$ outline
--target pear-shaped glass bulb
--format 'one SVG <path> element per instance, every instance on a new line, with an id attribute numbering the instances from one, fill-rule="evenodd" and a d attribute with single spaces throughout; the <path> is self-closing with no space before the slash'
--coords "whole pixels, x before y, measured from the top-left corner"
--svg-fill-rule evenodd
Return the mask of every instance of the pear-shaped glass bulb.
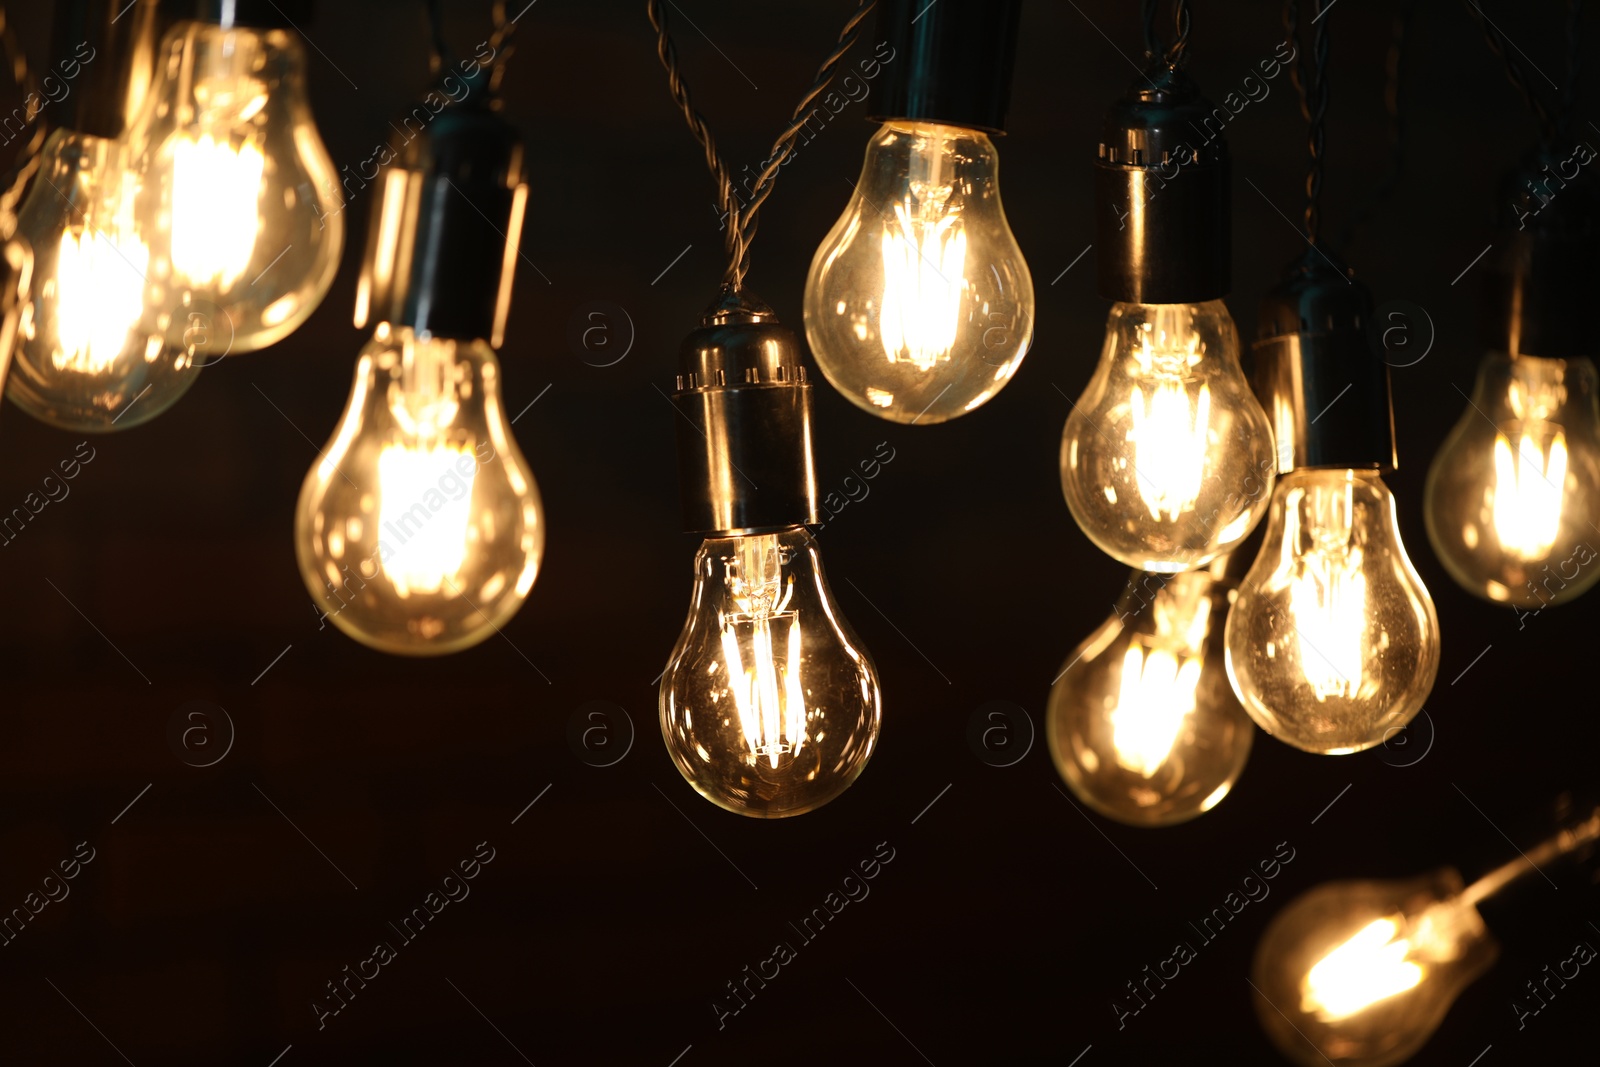
<path id="1" fill-rule="evenodd" d="M 1100 550 L 1137 569 L 1167 573 L 1191 569 L 1227 551 L 1248 535 L 1267 507 L 1276 471 L 1271 426 L 1240 368 L 1238 331 L 1223 301 L 1217 300 L 1193 305 L 1114 304 L 1110 314 L 1101 359 L 1090 382 L 1065 423 L 1060 460 L 1064 494 L 1075 521 Z"/>
<path id="2" fill-rule="evenodd" d="M 303 484 L 296 513 L 296 549 L 302 575 L 314 600 L 342 632 L 379 651 L 408 655 L 442 654 L 468 648 L 492 635 L 517 612 L 536 578 L 545 536 L 538 489 L 507 424 L 501 398 L 499 366 L 488 343 L 419 336 L 410 328 L 381 323 L 358 359 L 353 391 L 338 428 Z"/>
<path id="3" fill-rule="evenodd" d="M 303 51 L 295 34 L 275 29 L 226 28 L 207 22 L 181 21 L 166 33 L 158 52 L 155 83 L 130 133 L 142 186 L 138 210 L 150 234 L 151 324 L 176 340 L 200 327 L 216 351 L 249 352 L 271 345 L 297 328 L 320 303 L 336 273 L 345 235 L 338 178 L 314 123 L 305 91 Z"/>
<path id="4" fill-rule="evenodd" d="M 1341 469 L 1298 469 L 1279 480 L 1260 553 L 1240 586 L 1226 625 L 1226 660 L 1229 677 L 1246 711 L 1268 734 L 1307 751 L 1329 754 L 1354 752 L 1379 744 L 1416 715 L 1431 689 L 1441 656 L 1438 621 L 1432 601 L 1404 551 L 1395 515 L 1393 497 L 1376 472 Z"/>
<path id="5" fill-rule="evenodd" d="M 696 557 L 694 590 L 687 621 L 660 684 L 660 719 L 666 745 L 681 773 L 702 796 L 731 812 L 772 819 L 809 812 L 835 798 L 857 779 L 875 747 L 881 720 L 881 697 L 876 669 L 845 621 L 824 578 L 818 548 L 806 530 L 798 527 L 780 532 L 706 539 Z"/>
<path id="6" fill-rule="evenodd" d="M 34 258 L 30 302 L 19 323 L 6 395 L 32 416 L 60 429 L 94 432 L 121 430 L 146 422 L 171 406 L 194 383 L 199 371 L 188 351 L 168 345 L 142 328 L 153 234 L 134 212 L 137 184 L 124 142 L 62 128 L 48 135 L 33 182 L 18 211 L 14 240 L 24 243 Z"/>
<path id="7" fill-rule="evenodd" d="M 804 328 L 817 363 L 833 386 L 856 406 L 890 421 L 928 425 L 953 418 L 985 404 L 1010 380 L 1028 349 L 1033 331 L 1034 297 L 1030 273 L 1005 218 L 999 195 L 996 149 L 985 133 L 961 127 L 896 121 L 883 126 L 869 144 L 862 173 L 844 213 L 818 249 L 808 274 L 804 300 Z"/>
<path id="8" fill-rule="evenodd" d="M 1600 580 L 1595 527 L 1600 518 L 1600 415 L 1597 411 L 1596 369 L 1588 359 L 1567 360 L 1491 354 L 1482 361 L 1471 402 L 1439 451 L 1428 473 L 1424 510 L 1429 537 L 1443 565 L 1459 585 L 1486 600 L 1535 609 L 1574 598 Z"/>
<path id="9" fill-rule="evenodd" d="M 1254 1002 L 1261 1025 L 1280 1052 L 1301 1067 L 1387 1067 L 1406 1061 L 1432 1036 L 1459 993 L 1491 965 L 1499 950 L 1472 901 L 1464 897 L 1461 876 L 1446 868 L 1421 878 L 1391 881 L 1357 880 L 1323 884 L 1296 898 L 1274 917 L 1259 943 L 1253 965 Z"/>
<path id="10" fill-rule="evenodd" d="M 1171 575 L 1134 571 L 1112 617 L 1074 651 L 1051 691 L 1046 728 L 1051 754 L 1062 777 L 1080 799 L 1104 815 L 1134 826 L 1158 826 L 1182 823 L 1211 809 L 1229 793 L 1248 757 L 1255 729 L 1230 688 L 1224 665 L 1222 632 L 1230 595 L 1220 559 L 1208 569 Z"/>

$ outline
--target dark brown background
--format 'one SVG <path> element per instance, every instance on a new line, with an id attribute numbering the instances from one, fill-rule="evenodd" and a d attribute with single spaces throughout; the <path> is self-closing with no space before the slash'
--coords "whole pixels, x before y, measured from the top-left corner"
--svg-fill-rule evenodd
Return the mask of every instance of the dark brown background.
<path id="1" fill-rule="evenodd" d="M 394 1063 L 511 1064 L 609 1063 L 1069 1064 L 1184 1062 L 1277 1063 L 1254 1021 L 1244 974 L 1261 928 L 1290 895 L 1335 877 L 1406 876 L 1450 864 L 1473 876 L 1546 831 L 1557 792 L 1595 786 L 1594 654 L 1600 595 L 1519 622 L 1455 589 L 1430 553 L 1419 509 L 1429 457 L 1462 409 L 1478 355 L 1475 272 L 1451 283 L 1484 247 L 1496 176 L 1531 142 L 1531 124 L 1460 3 L 1423 3 L 1415 32 L 1407 179 L 1350 252 L 1377 295 L 1425 307 L 1439 333 L 1428 358 L 1393 375 L 1402 469 L 1391 478 L 1406 543 L 1439 608 L 1445 648 L 1424 743 L 1343 758 L 1307 756 L 1262 736 L 1233 797 L 1190 826 L 1142 832 L 1087 817 L 1065 799 L 1041 741 L 1014 767 L 986 766 L 967 744 L 968 719 L 984 701 L 1014 701 L 1042 728 L 1046 690 L 1070 650 L 1105 616 L 1125 576 L 1075 529 L 1057 488 L 1058 433 L 1097 356 L 1107 305 L 1093 293 L 1092 254 L 1061 275 L 1091 240 L 1090 165 L 1098 116 L 1134 75 L 1136 4 L 1028 3 L 1001 182 L 1039 297 L 1035 346 L 1009 389 L 978 413 L 932 429 L 879 424 L 819 385 L 817 473 L 830 489 L 887 439 L 897 458 L 821 535 L 838 601 L 879 663 L 887 704 L 881 747 L 859 784 L 825 810 L 770 826 L 720 812 L 682 783 L 658 741 L 654 684 L 684 618 L 694 541 L 678 532 L 670 384 L 675 346 L 712 295 L 721 268 L 709 179 L 667 95 L 642 3 L 539 0 L 524 16 L 505 90 L 530 147 L 532 199 L 522 247 L 546 277 L 522 265 L 504 358 L 510 412 L 547 391 L 515 426 L 548 508 L 548 558 L 530 599 L 500 640 L 433 662 L 382 657 L 319 625 L 295 566 L 290 523 L 300 481 L 340 415 L 362 336 L 349 323 L 366 203 L 358 203 L 339 281 L 309 323 L 281 346 L 209 369 L 182 403 L 150 426 L 92 442 L 97 458 L 0 556 L 6 738 L 0 749 L 0 908 L 11 909 L 84 839 L 98 857 L 0 956 L 0 1063 L 270 1064 Z M 1579 939 L 1600 945 L 1600 898 L 1581 870 L 1531 879 L 1487 912 L 1505 948 L 1500 963 L 1465 994 L 1415 1064 L 1555 1063 L 1589 1055 L 1600 977 L 1586 972 L 1519 1033 L 1510 1001 Z M 759 161 L 843 19 L 846 3 L 678 1 L 677 34 L 690 84 L 735 169 Z M 336 165 L 362 162 L 426 78 L 421 4 L 323 3 L 307 51 L 314 111 Z M 1279 211 L 1298 219 L 1305 135 L 1284 75 L 1228 129 L 1236 160 L 1234 312 L 1248 341 L 1257 299 L 1304 243 Z M 871 126 L 854 104 L 788 166 L 762 221 L 750 283 L 794 325 L 810 254 L 845 204 Z M 1383 167 L 1382 66 L 1392 5 L 1344 0 L 1335 7 L 1327 210 L 1334 227 Z M 1109 1002 L 1282 841 L 1296 850 L 1265 903 L 1253 904 L 1120 1033 Z M 421 936 L 320 1033 L 309 1003 L 485 839 L 497 857 Z M 1197 3 L 1192 70 L 1214 98 L 1236 86 L 1283 38 L 1272 3 Z M 896 859 L 720 1033 L 710 1005 L 725 983 L 755 963 L 882 841 Z M 0 423 L 0 511 L 18 504 L 79 442 L 8 409 Z M 191 699 L 224 707 L 238 734 L 228 757 L 207 770 L 184 765 L 168 742 L 168 720 Z M 591 699 L 625 707 L 638 739 L 616 766 L 589 767 L 567 742 L 568 720 Z M 1560 3 L 1484 4 L 1537 68 L 1563 84 Z M 570 337 L 587 304 L 604 299 L 625 310 L 636 334 L 626 359 L 602 369 Z M 449 4 L 452 43 L 466 55 L 488 34 L 488 4 Z M 42 6 L 12 12 L 36 58 L 49 22 Z"/>

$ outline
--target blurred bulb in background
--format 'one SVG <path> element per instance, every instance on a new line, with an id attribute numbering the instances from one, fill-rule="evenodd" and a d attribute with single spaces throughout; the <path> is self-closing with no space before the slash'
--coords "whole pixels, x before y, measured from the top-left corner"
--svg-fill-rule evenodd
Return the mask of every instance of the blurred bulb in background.
<path id="1" fill-rule="evenodd" d="M 1066 422 L 1060 454 L 1064 495 L 1078 524 L 1099 549 L 1138 569 L 1170 574 L 1204 564 L 1243 540 L 1267 508 L 1276 471 L 1271 427 L 1240 368 L 1238 331 L 1221 299 L 1193 305 L 1117 303 L 1111 310 L 1100 364 Z"/>
<path id="2" fill-rule="evenodd" d="M 1229 686 L 1223 661 L 1222 630 L 1231 594 L 1224 558 L 1205 569 L 1169 576 L 1135 571 L 1112 616 L 1072 654 L 1051 692 L 1046 731 L 1057 770 L 1078 797 L 1101 814 L 1131 825 L 1153 826 L 1178 824 L 1210 810 L 1229 793 L 1248 757 L 1255 730 Z"/>
<path id="3" fill-rule="evenodd" d="M 296 36 L 287 29 L 182 21 L 169 30 L 158 51 L 155 84 L 131 135 L 142 185 L 138 209 L 151 238 L 152 313 L 155 327 L 179 338 L 192 327 L 192 315 L 221 319 L 206 326 L 231 336 L 231 352 L 254 351 L 281 340 L 301 324 L 320 303 L 336 273 L 345 233 L 338 179 L 312 118 L 304 86 L 304 54 Z"/>
<path id="4" fill-rule="evenodd" d="M 660 717 L 666 744 L 681 773 L 702 796 L 730 812 L 772 819 L 809 812 L 835 798 L 857 779 L 876 745 L 881 719 L 881 697 L 876 670 L 843 618 L 826 583 L 815 543 L 804 528 L 779 532 L 706 538 L 697 556 L 695 585 L 688 618 L 660 685 Z"/>
<path id="5" fill-rule="evenodd" d="M 1259 726 L 1278 739 L 1313 753 L 1342 754 L 1378 745 L 1417 714 L 1431 689 L 1441 655 L 1438 622 L 1433 603 L 1406 555 L 1400 537 L 1391 494 L 1375 470 L 1298 469 L 1279 479 L 1261 552 L 1242 583 L 1226 624 L 1226 669 L 1243 706 Z"/>
<path id="6" fill-rule="evenodd" d="M 1280 1052 L 1303 1067 L 1333 1063 L 1355 1067 L 1389 1067 L 1411 1058 L 1435 1032 L 1457 995 L 1492 964 L 1499 951 L 1475 905 L 1489 890 L 1483 881 L 1465 890 L 1459 874 L 1447 868 L 1424 877 L 1395 881 L 1356 880 L 1324 884 L 1298 897 L 1274 917 L 1259 943 L 1253 965 L 1254 1002 L 1260 1023 Z"/>
<path id="7" fill-rule="evenodd" d="M 500 391 L 500 371 L 492 349 L 482 340 L 460 341 L 420 335 L 410 328 L 381 323 L 358 361 L 352 394 L 338 429 L 303 484 L 296 513 L 296 548 L 302 575 L 315 601 L 342 632 L 380 651 L 409 655 L 443 654 L 471 647 L 497 632 L 520 608 L 537 575 L 544 539 L 539 492 L 506 422 Z"/>
<path id="8" fill-rule="evenodd" d="M 7 395 L 30 415 L 58 428 L 94 432 L 126 429 L 147 421 L 167 409 L 192 385 L 199 369 L 186 351 L 145 330 L 143 322 L 152 244 L 157 238 L 134 210 L 139 184 L 123 141 L 62 128 L 52 132 L 43 146 L 36 175 L 18 211 L 14 239 L 25 244 L 34 261 L 31 303 L 19 325 Z"/>
<path id="9" fill-rule="evenodd" d="M 1600 565 L 1595 565 L 1595 523 L 1600 517 L 1600 415 L 1597 411 L 1595 366 L 1589 360 L 1490 355 L 1481 364 L 1470 405 L 1441 447 L 1428 473 L 1424 510 L 1430 540 L 1452 578 L 1466 590 L 1486 599 L 1519 607 L 1540 607 L 1573 599 L 1600 580 Z"/>
<path id="10" fill-rule="evenodd" d="M 819 367 L 834 387 L 860 408 L 893 422 L 931 424 L 954 418 L 986 403 L 1012 378 L 1033 336 L 1034 298 L 1031 277 L 1002 210 L 996 177 L 997 153 L 987 134 L 967 127 L 896 121 L 885 124 L 870 142 L 861 176 L 845 212 L 815 254 L 806 283 L 804 310 L 806 334 Z"/>

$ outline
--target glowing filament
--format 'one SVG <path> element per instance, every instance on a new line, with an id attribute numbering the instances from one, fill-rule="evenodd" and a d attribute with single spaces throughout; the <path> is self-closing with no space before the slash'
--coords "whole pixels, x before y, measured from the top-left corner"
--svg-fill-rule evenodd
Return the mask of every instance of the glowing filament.
<path id="1" fill-rule="evenodd" d="M 728 685 L 752 759 L 765 757 L 775 769 L 781 756 L 798 754 L 806 740 L 806 712 L 804 690 L 801 678 L 803 638 L 799 613 L 784 611 L 793 593 L 793 577 L 784 580 L 781 570 L 781 553 L 774 534 L 740 538 L 740 557 L 729 562 L 726 585 L 735 610 L 719 612 L 720 635 Z M 781 651 L 774 639 L 774 630 L 781 630 Z"/>
<path id="2" fill-rule="evenodd" d="M 107 232 L 93 226 L 64 232 L 59 245 L 54 290 L 60 350 L 51 356 L 55 368 L 89 374 L 105 373 L 114 366 L 128 341 L 128 333 L 142 315 L 145 277 L 149 259 L 149 247 L 135 235 L 131 220 L 118 219 Z"/>
<path id="3" fill-rule="evenodd" d="M 1140 347 L 1130 355 L 1136 365 L 1134 386 L 1130 398 L 1131 427 L 1127 432 L 1139 491 L 1153 520 L 1175 521 L 1196 506 L 1206 468 L 1210 425 L 1210 392 L 1204 381 L 1191 393 L 1193 369 L 1203 358 L 1199 340 L 1182 317 L 1183 309 L 1159 307 L 1150 321 L 1141 325 Z"/>
<path id="4" fill-rule="evenodd" d="M 1202 665 L 1201 657 L 1186 655 L 1163 648 L 1143 649 L 1135 643 L 1124 654 L 1117 705 L 1110 715 L 1112 742 L 1119 765 L 1148 779 L 1166 763 L 1189 714 L 1194 712 Z"/>
<path id="5" fill-rule="evenodd" d="M 961 317 L 967 240 L 958 211 L 946 211 L 944 198 L 920 198 L 915 209 L 910 198 L 894 206 L 895 219 L 882 233 L 884 283 L 879 334 L 888 362 L 910 362 L 923 372 L 950 359 Z"/>
<path id="6" fill-rule="evenodd" d="M 1334 697 L 1349 699 L 1360 693 L 1363 678 L 1368 608 L 1367 583 L 1362 569 L 1365 551 L 1353 538 L 1352 487 L 1347 484 L 1332 490 L 1314 488 L 1287 509 L 1284 551 L 1295 551 L 1303 537 L 1309 541 L 1291 567 L 1289 613 L 1297 635 L 1300 670 L 1319 702 Z"/>
<path id="7" fill-rule="evenodd" d="M 252 138 L 235 145 L 226 136 L 215 140 L 208 131 L 197 138 L 180 135 L 172 144 L 173 158 L 171 240 L 171 255 L 174 272 L 187 284 L 226 290 L 240 277 L 251 260 L 260 227 L 258 204 L 265 161 L 261 148 Z"/>
<path id="8" fill-rule="evenodd" d="M 1494 480 L 1492 490 L 1493 523 L 1498 541 L 1507 554 L 1525 561 L 1541 559 L 1548 555 L 1559 533 L 1562 510 L 1562 499 L 1568 464 L 1568 452 L 1564 433 L 1559 430 L 1553 435 L 1547 455 L 1534 436 L 1525 432 L 1519 435 L 1515 456 L 1507 436 L 1497 433 L 1494 445 Z"/>
<path id="9" fill-rule="evenodd" d="M 395 443 L 384 446 L 378 461 L 379 523 L 386 543 L 395 547 L 380 557 L 381 569 L 401 598 L 415 593 L 438 594 L 449 581 L 452 596 L 467 553 L 467 541 L 471 520 L 472 486 L 476 471 L 469 445 L 439 442 L 425 445 Z M 471 465 L 471 472 L 460 476 Z"/>
<path id="10" fill-rule="evenodd" d="M 1378 1002 L 1418 986 L 1425 974 L 1424 966 L 1407 958 L 1412 954 L 1411 940 L 1397 936 L 1400 926 L 1394 918 L 1384 918 L 1373 921 L 1325 955 L 1311 967 L 1302 984 L 1302 1010 L 1327 1023 L 1348 1018 Z"/>

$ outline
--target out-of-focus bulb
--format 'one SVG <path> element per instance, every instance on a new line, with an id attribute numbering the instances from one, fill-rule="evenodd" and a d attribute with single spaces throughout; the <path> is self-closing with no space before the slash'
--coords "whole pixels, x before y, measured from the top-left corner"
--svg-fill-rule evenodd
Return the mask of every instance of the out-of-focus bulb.
<path id="1" fill-rule="evenodd" d="M 1460 992 L 1492 963 L 1498 951 L 1475 906 L 1475 888 L 1464 891 L 1459 873 L 1446 869 L 1424 877 L 1400 881 L 1346 881 L 1322 885 L 1293 900 L 1271 921 L 1256 951 L 1252 975 L 1258 1019 L 1280 1052 L 1305 1067 L 1333 1063 L 1355 1067 L 1388 1067 L 1408 1059 L 1429 1039 Z"/>
<path id="2" fill-rule="evenodd" d="M 1519 607 L 1540 607 L 1573 599 L 1600 580 L 1594 529 L 1600 514 L 1600 414 L 1597 410 L 1595 367 L 1589 360 L 1490 355 L 1481 363 L 1472 401 L 1436 456 L 1428 474 L 1424 509 L 1430 541 L 1454 580 L 1468 591 L 1490 600 Z"/>
<path id="3" fill-rule="evenodd" d="M 381 651 L 410 655 L 442 654 L 470 647 L 496 632 L 520 607 L 536 578 L 544 540 L 539 492 L 506 422 L 500 394 L 500 371 L 492 349 L 484 341 L 457 341 L 418 335 L 410 328 L 381 323 L 358 361 L 352 394 L 338 429 L 303 484 L 296 513 L 296 546 L 302 577 L 326 616 L 351 637 Z"/>
<path id="4" fill-rule="evenodd" d="M 130 134 L 142 182 L 139 210 L 150 236 L 153 326 L 179 338 L 196 328 L 196 314 L 216 345 L 237 352 L 255 351 L 287 336 L 311 314 L 331 285 L 343 246 L 344 226 L 336 174 L 311 116 L 304 86 L 304 56 L 296 36 L 286 31 L 184 21 L 169 30 L 158 51 L 156 82 Z"/>
<path id="5" fill-rule="evenodd" d="M 1028 349 L 1033 330 L 1034 298 L 1031 277 L 1004 215 L 996 178 L 997 154 L 987 134 L 968 128 L 924 123 L 889 122 L 872 138 L 854 195 L 812 261 L 803 303 L 806 333 L 818 365 L 835 388 L 858 407 L 894 422 L 932 424 L 958 416 L 985 404 L 1010 380 Z"/>
<path id="6" fill-rule="evenodd" d="M 1066 421 L 1061 452 L 1062 488 L 1076 522 L 1098 547 L 1120 561 L 1142 570 L 1169 573 L 1199 566 L 1233 547 L 1251 531 L 1269 503 L 1276 467 L 1270 423 L 1241 371 L 1237 331 L 1223 301 L 1217 300 L 1196 305 L 1115 303 L 1110 314 L 1102 357 L 1090 382 Z"/>
<path id="7" fill-rule="evenodd" d="M 1279 479 L 1261 552 L 1240 586 L 1226 625 L 1226 669 L 1245 710 L 1267 733 L 1306 751 L 1330 754 L 1352 753 L 1380 743 L 1415 716 L 1431 689 L 1441 653 L 1434 604 L 1403 550 L 1390 492 L 1376 472 L 1339 469 L 1299 469 Z"/>
<path id="8" fill-rule="evenodd" d="M 1248 758 L 1254 730 L 1227 682 L 1221 645 L 1222 619 L 1228 609 L 1229 591 L 1220 559 L 1208 569 L 1169 576 L 1135 571 L 1112 617 L 1075 650 L 1051 691 L 1046 730 L 1056 768 L 1078 797 L 1104 815 L 1132 825 L 1173 825 L 1208 811 L 1227 796 Z"/>
<path id="9" fill-rule="evenodd" d="M 694 591 L 688 618 L 660 685 L 660 718 L 666 744 L 681 773 L 702 796 L 731 812 L 772 819 L 811 811 L 838 796 L 858 777 L 875 747 L 881 720 L 881 699 L 876 669 L 842 617 L 826 583 L 815 542 L 802 527 L 780 532 L 706 539 L 697 555 Z"/>
<path id="10" fill-rule="evenodd" d="M 94 432 L 125 429 L 151 419 L 169 407 L 192 385 L 199 371 L 187 351 L 168 346 L 142 328 L 153 235 L 135 214 L 137 179 L 129 170 L 128 150 L 122 142 L 59 128 L 47 138 L 33 183 L 18 212 L 15 239 L 25 242 L 34 259 L 31 307 L 20 322 L 7 395 L 33 416 L 59 428 Z"/>

